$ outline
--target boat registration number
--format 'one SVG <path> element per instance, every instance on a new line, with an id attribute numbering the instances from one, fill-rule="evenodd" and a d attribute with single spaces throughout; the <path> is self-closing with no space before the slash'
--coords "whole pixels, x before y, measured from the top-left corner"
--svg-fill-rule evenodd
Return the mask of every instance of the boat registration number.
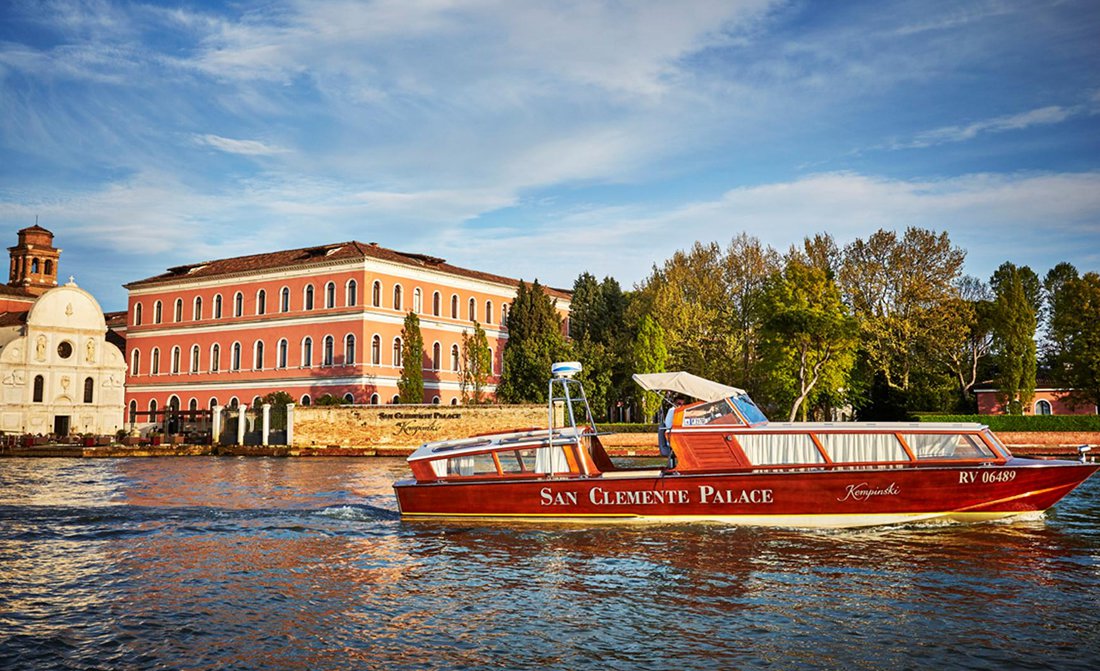
<path id="1" fill-rule="evenodd" d="M 979 478 L 982 483 L 999 483 L 1010 482 L 1016 478 L 1016 470 L 999 470 L 989 470 L 980 472 L 980 477 L 979 472 L 971 471 L 961 471 L 959 474 L 959 484 L 972 484 L 978 482 Z"/>

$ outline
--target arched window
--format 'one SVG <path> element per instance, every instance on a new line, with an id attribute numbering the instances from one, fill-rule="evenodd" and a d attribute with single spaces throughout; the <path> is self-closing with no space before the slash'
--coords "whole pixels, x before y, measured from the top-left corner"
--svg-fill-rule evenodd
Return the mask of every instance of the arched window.
<path id="1" fill-rule="evenodd" d="M 353 278 L 346 283 L 346 305 L 349 306 L 357 306 L 357 283 Z"/>
<path id="2" fill-rule="evenodd" d="M 200 351 L 199 346 L 196 344 L 192 346 L 190 353 L 190 373 L 199 373 L 200 357 Z"/>
<path id="3" fill-rule="evenodd" d="M 216 343 L 211 346 L 210 357 L 210 372 L 219 372 L 220 368 L 220 346 Z"/>
<path id="4" fill-rule="evenodd" d="M 285 339 L 280 339 L 278 344 L 277 367 L 281 369 L 288 367 L 288 341 Z"/>
<path id="5" fill-rule="evenodd" d="M 191 421 L 195 421 L 198 408 L 198 403 L 197 398 L 193 397 L 189 401 L 188 405 L 189 419 Z"/>
<path id="6" fill-rule="evenodd" d="M 485 305 L 485 309 L 484 320 L 487 325 L 492 323 L 493 317 L 493 306 L 492 302 L 487 300 Z"/>
<path id="7" fill-rule="evenodd" d="M 38 403 L 43 402 L 44 394 L 44 377 L 41 375 L 36 375 L 33 381 L 33 391 L 32 402 Z"/>
<path id="8" fill-rule="evenodd" d="M 488 371 L 489 375 L 493 375 L 494 363 L 494 354 L 492 348 L 488 348 L 488 355 L 487 359 L 489 364 L 489 368 Z"/>
<path id="9" fill-rule="evenodd" d="M 345 336 L 344 349 L 344 365 L 353 365 L 355 362 L 355 348 L 356 340 L 354 335 L 350 334 Z"/>
<path id="10" fill-rule="evenodd" d="M 53 275 L 53 266 L 51 260 L 47 259 L 44 263 L 44 274 L 48 276 Z"/>
<path id="11" fill-rule="evenodd" d="M 209 400 L 208 408 L 212 409 L 218 405 L 218 401 L 217 397 L 212 396 Z"/>
<path id="12" fill-rule="evenodd" d="M 354 403 L 354 396 L 350 392 L 345 394 L 343 398 L 346 403 L 350 404 Z"/>
<path id="13" fill-rule="evenodd" d="M 154 324 L 160 324 L 162 320 L 162 304 L 159 300 L 154 303 Z"/>
<path id="14" fill-rule="evenodd" d="M 131 400 L 128 407 L 129 408 L 128 419 L 129 423 L 133 424 L 136 423 L 137 407 L 137 400 Z"/>
<path id="15" fill-rule="evenodd" d="M 256 298 L 256 315 L 262 315 L 266 314 L 266 292 L 264 289 L 260 289 L 257 293 Z"/>
<path id="16" fill-rule="evenodd" d="M 152 351 L 151 360 L 151 365 L 150 374 L 155 375 L 159 374 L 160 352 L 159 348 L 154 347 Z"/>
<path id="17" fill-rule="evenodd" d="M 35 274 L 39 273 L 39 260 L 35 258 L 36 259 L 32 259 L 31 270 L 32 273 Z"/>
<path id="18" fill-rule="evenodd" d="M 379 394 L 375 393 L 373 393 L 370 398 L 370 404 L 373 405 L 378 405 L 380 400 Z"/>
<path id="19" fill-rule="evenodd" d="M 149 410 L 149 422 L 155 423 L 157 422 L 156 415 L 158 407 L 157 401 L 155 399 L 151 399 L 148 406 Z"/>
<path id="20" fill-rule="evenodd" d="M 303 406 L 311 406 L 311 398 L 309 394 L 303 394 L 300 400 L 300 404 Z"/>
<path id="21" fill-rule="evenodd" d="M 453 319 L 458 319 L 459 303 L 459 299 L 457 295 L 452 295 L 451 299 L 450 316 Z"/>
<path id="22" fill-rule="evenodd" d="M 400 337 L 395 337 L 393 341 L 392 354 L 392 365 L 395 367 L 402 367 L 402 342 Z"/>
<path id="23" fill-rule="evenodd" d="M 413 294 L 413 302 L 412 311 L 418 314 L 422 313 L 422 293 L 420 287 L 415 287 Z"/>
<path id="24" fill-rule="evenodd" d="M 196 296 L 193 301 L 193 320 L 198 321 L 202 320 L 203 316 L 202 312 L 203 310 L 203 302 L 201 296 Z"/>
<path id="25" fill-rule="evenodd" d="M 472 296 L 468 302 L 468 319 L 473 322 L 476 318 L 476 301 Z"/>
<path id="26" fill-rule="evenodd" d="M 1041 399 L 1036 402 L 1035 407 L 1035 415 L 1052 415 L 1052 406 L 1050 402 L 1044 399 Z"/>
<path id="27" fill-rule="evenodd" d="M 182 317 L 183 303 L 182 298 L 177 298 L 174 303 L 173 320 L 175 322 L 182 322 Z"/>
<path id="28" fill-rule="evenodd" d="M 262 340 L 257 340 L 254 345 L 254 370 L 264 370 L 264 344 Z"/>
<path id="29" fill-rule="evenodd" d="M 289 287 L 283 287 L 280 292 L 280 311 L 285 313 L 290 311 L 290 291 Z"/>
<path id="30" fill-rule="evenodd" d="M 136 303 L 134 307 L 134 313 L 133 322 L 135 326 L 141 325 L 142 321 L 142 303 Z"/>
<path id="31" fill-rule="evenodd" d="M 302 352 L 301 367 L 312 367 L 312 338 L 307 336 L 302 340 Z"/>
<path id="32" fill-rule="evenodd" d="M 377 334 L 372 337 L 371 352 L 371 363 L 374 365 L 380 365 L 380 358 L 381 338 Z"/>
<path id="33" fill-rule="evenodd" d="M 93 402 L 94 385 L 94 381 L 92 377 L 87 377 L 84 382 L 83 395 L 83 402 L 89 404 Z"/>
<path id="34" fill-rule="evenodd" d="M 432 369 L 436 370 L 440 370 L 441 358 L 441 346 L 439 342 L 435 342 L 433 345 L 432 354 Z"/>
<path id="35" fill-rule="evenodd" d="M 140 374 L 140 351 L 136 348 L 131 351 L 130 366 L 130 373 L 132 376 L 136 376 Z"/>
<path id="36" fill-rule="evenodd" d="M 180 407 L 180 402 L 179 398 L 175 395 L 170 395 L 166 409 L 173 411 L 178 412 Z"/>
<path id="37" fill-rule="evenodd" d="M 213 318 L 218 319 L 222 318 L 223 314 L 223 300 L 221 294 L 215 294 L 213 301 Z"/>
<path id="38" fill-rule="evenodd" d="M 331 308 L 335 307 L 335 283 L 330 281 L 325 286 L 325 295 L 324 300 L 325 304 L 325 308 Z"/>
<path id="39" fill-rule="evenodd" d="M 402 310 L 402 289 L 400 285 L 395 285 L 393 292 L 393 309 L 398 310 Z"/>
<path id="40" fill-rule="evenodd" d="M 509 303 L 503 303 L 501 310 L 501 319 L 500 326 L 506 326 L 508 317 L 509 307 Z"/>
<path id="41" fill-rule="evenodd" d="M 372 289 L 372 306 L 377 307 L 381 307 L 382 284 L 377 280 L 373 282 Z"/>
<path id="42" fill-rule="evenodd" d="M 441 400 L 439 396 L 435 395 L 432 399 L 432 404 L 437 405 L 439 405 Z"/>
<path id="43" fill-rule="evenodd" d="M 456 372 L 459 371 L 460 361 L 460 353 L 458 344 L 453 344 L 451 350 L 451 370 Z"/>
<path id="44" fill-rule="evenodd" d="M 395 394 L 392 398 L 391 400 L 391 404 L 400 404 L 400 396 Z"/>
<path id="45" fill-rule="evenodd" d="M 458 400 L 456 397 L 452 397 L 450 403 L 450 405 L 454 406 L 458 405 Z"/>
<path id="46" fill-rule="evenodd" d="M 239 407 L 239 401 L 236 396 L 232 396 L 229 401 L 226 407 L 230 409 L 235 409 Z"/>
<path id="47" fill-rule="evenodd" d="M 311 283 L 304 288 L 304 293 L 303 310 L 314 310 L 314 288 Z"/>
<path id="48" fill-rule="evenodd" d="M 181 356 L 181 352 L 180 347 L 174 346 L 171 352 L 171 374 L 177 374 L 180 372 Z"/>
<path id="49" fill-rule="evenodd" d="M 241 344 L 238 342 L 234 342 L 232 346 L 231 355 L 231 371 L 239 371 L 241 366 Z"/>
<path id="50" fill-rule="evenodd" d="M 257 409 L 262 406 L 262 400 L 260 396 L 254 396 L 249 407 Z"/>
<path id="51" fill-rule="evenodd" d="M 432 305 L 432 314 L 437 317 L 441 315 L 441 294 L 437 291 L 433 292 Z"/>
<path id="52" fill-rule="evenodd" d="M 237 291 L 234 296 L 233 317 L 239 317 L 243 316 L 243 293 Z"/>
<path id="53" fill-rule="evenodd" d="M 323 347 L 322 366 L 329 366 L 333 365 L 334 347 L 334 338 L 330 335 L 326 335 L 323 340 Z"/>

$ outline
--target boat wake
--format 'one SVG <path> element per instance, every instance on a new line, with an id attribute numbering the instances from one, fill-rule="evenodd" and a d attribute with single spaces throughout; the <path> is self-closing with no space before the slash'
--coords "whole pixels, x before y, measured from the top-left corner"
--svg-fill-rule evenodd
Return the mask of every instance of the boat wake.
<path id="1" fill-rule="evenodd" d="M 347 521 L 362 521 L 395 520 L 401 519 L 399 513 L 395 510 L 363 504 L 349 505 L 329 506 L 321 510 L 315 514 L 325 517 Z"/>

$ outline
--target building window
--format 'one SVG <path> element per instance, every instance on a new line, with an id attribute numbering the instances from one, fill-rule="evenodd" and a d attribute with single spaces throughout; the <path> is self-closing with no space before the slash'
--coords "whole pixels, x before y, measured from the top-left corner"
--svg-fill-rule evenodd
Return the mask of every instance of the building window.
<path id="1" fill-rule="evenodd" d="M 131 358 L 130 373 L 133 377 L 139 375 L 140 371 L 140 351 L 136 348 L 131 351 Z"/>
<path id="2" fill-rule="evenodd" d="M 439 370 L 441 361 L 441 346 L 439 342 L 435 342 L 433 345 L 432 354 L 432 370 Z"/>
<path id="3" fill-rule="evenodd" d="M 216 343 L 211 346 L 210 363 L 210 372 L 219 372 L 220 368 L 220 346 Z"/>
<path id="4" fill-rule="evenodd" d="M 400 404 L 400 396 L 396 394 L 392 397 L 391 402 L 391 404 Z"/>
<path id="5" fill-rule="evenodd" d="M 501 310 L 501 319 L 500 326 L 506 326 L 508 317 L 509 307 L 509 303 L 503 303 Z"/>
<path id="6" fill-rule="evenodd" d="M 493 306 L 491 301 L 486 301 L 485 308 L 484 320 L 487 325 L 492 323 L 493 317 Z"/>
<path id="7" fill-rule="evenodd" d="M 232 396 L 229 401 L 226 407 L 229 409 L 237 409 L 239 406 L 239 401 L 236 396 Z"/>
<path id="8" fill-rule="evenodd" d="M 152 351 L 151 360 L 151 367 L 150 372 L 153 376 L 159 374 L 160 352 L 159 348 L 154 347 Z"/>
<path id="9" fill-rule="evenodd" d="M 373 393 L 370 398 L 370 404 L 373 405 L 378 405 L 380 400 L 379 394 L 375 393 Z"/>
<path id="10" fill-rule="evenodd" d="M 53 271 L 52 261 L 48 259 L 44 261 L 44 274 L 48 276 L 52 275 Z"/>
<path id="11" fill-rule="evenodd" d="M 177 298 L 174 303 L 173 321 L 178 323 L 182 321 L 182 317 L 183 303 L 182 298 Z"/>
<path id="12" fill-rule="evenodd" d="M 460 354 L 458 344 L 453 344 L 451 350 L 451 370 L 456 372 L 459 371 L 460 358 Z"/>
<path id="13" fill-rule="evenodd" d="M 456 397 L 452 397 L 451 402 L 450 400 L 450 405 L 454 406 L 458 405 L 458 400 Z"/>
<path id="14" fill-rule="evenodd" d="M 322 366 L 333 366 L 334 346 L 334 338 L 330 335 L 326 335 L 323 341 L 323 349 Z"/>
<path id="15" fill-rule="evenodd" d="M 277 364 L 278 368 L 286 368 L 288 365 L 288 341 L 285 339 L 281 339 L 278 344 L 278 357 Z"/>
<path id="16" fill-rule="evenodd" d="M 393 293 L 393 310 L 402 310 L 402 289 L 400 285 L 395 285 Z"/>
<path id="17" fill-rule="evenodd" d="M 93 402 L 94 384 L 93 378 L 87 377 L 84 382 L 83 397 L 83 402 L 89 404 Z"/>
<path id="18" fill-rule="evenodd" d="M 191 418 L 190 416 L 191 421 L 195 421 L 195 414 L 198 408 L 198 402 L 196 398 L 192 397 L 189 401 L 188 408 Z"/>
<path id="19" fill-rule="evenodd" d="M 134 307 L 134 313 L 133 322 L 136 327 L 142 324 L 142 303 L 137 303 Z"/>
<path id="20" fill-rule="evenodd" d="M 346 305 L 349 306 L 357 306 L 357 283 L 353 278 L 347 282 L 346 289 Z"/>
<path id="21" fill-rule="evenodd" d="M 192 346 L 190 354 L 190 373 L 199 373 L 200 357 L 200 352 L 198 344 Z"/>
<path id="22" fill-rule="evenodd" d="M 171 355 L 171 374 L 178 374 L 180 370 L 181 349 L 176 345 L 172 350 Z"/>
<path id="23" fill-rule="evenodd" d="M 208 405 L 211 410 L 216 406 L 218 405 L 218 401 L 217 397 L 212 396 L 209 401 Z"/>
<path id="24" fill-rule="evenodd" d="M 382 284 L 377 280 L 373 282 L 372 289 L 372 307 L 381 307 Z"/>
<path id="25" fill-rule="evenodd" d="M 304 303 L 303 310 L 313 310 L 314 306 L 314 288 L 312 284 L 310 284 L 305 287 L 304 294 Z"/>
<path id="26" fill-rule="evenodd" d="M 203 302 L 201 296 L 196 296 L 193 301 L 193 320 L 198 321 L 202 320 L 202 314 Z"/>
<path id="27" fill-rule="evenodd" d="M 413 302 L 412 311 L 418 314 L 422 312 L 422 294 L 421 289 L 418 287 L 414 289 L 413 298 Z"/>
<path id="28" fill-rule="evenodd" d="M 343 398 L 346 403 L 350 404 L 354 403 L 354 397 L 350 392 L 345 394 Z"/>
<path id="29" fill-rule="evenodd" d="M 280 311 L 285 313 L 290 311 L 290 289 L 287 287 L 283 287 L 280 292 Z"/>
<path id="30" fill-rule="evenodd" d="M 160 324 L 162 320 L 162 304 L 159 300 L 154 303 L 154 324 Z"/>
<path id="31" fill-rule="evenodd" d="M 374 365 L 380 365 L 380 358 L 381 338 L 377 334 L 372 337 L 371 352 L 371 363 Z"/>
<path id="32" fill-rule="evenodd" d="M 471 321 L 475 321 L 476 317 L 476 300 L 471 297 L 468 302 L 468 319 Z"/>
<path id="33" fill-rule="evenodd" d="M 393 339 L 392 356 L 392 365 L 395 367 L 402 367 L 402 342 L 400 336 Z"/>
<path id="34" fill-rule="evenodd" d="M 234 296 L 233 317 L 239 317 L 243 316 L 243 293 L 238 292 Z"/>
<path id="35" fill-rule="evenodd" d="M 301 367 L 312 367 L 312 338 L 307 336 L 302 340 L 302 352 Z"/>
<path id="36" fill-rule="evenodd" d="M 129 404 L 129 417 L 128 421 L 132 424 L 136 423 L 137 408 L 137 404 L 136 400 L 131 400 Z"/>
<path id="37" fill-rule="evenodd" d="M 216 294 L 214 298 L 213 319 L 221 319 L 223 315 L 223 300 L 221 294 Z"/>
<path id="38" fill-rule="evenodd" d="M 262 315 L 266 314 L 266 292 L 264 289 L 260 289 L 257 293 L 256 298 L 256 315 Z"/>
<path id="39" fill-rule="evenodd" d="M 239 371 L 241 366 L 241 346 L 239 342 L 234 342 L 232 346 L 231 355 L 231 371 Z"/>
<path id="40" fill-rule="evenodd" d="M 41 375 L 36 375 L 33 381 L 33 393 L 32 402 L 39 403 L 43 402 L 44 394 L 44 377 Z"/>
<path id="41" fill-rule="evenodd" d="M 489 365 L 488 374 L 491 375 L 493 374 L 494 366 L 494 356 L 492 348 L 489 348 L 488 351 L 488 357 L 487 357 Z"/>
<path id="42" fill-rule="evenodd" d="M 254 370 L 264 370 L 264 344 L 262 340 L 257 340 L 254 345 Z"/>
<path id="43" fill-rule="evenodd" d="M 348 334 L 345 338 L 345 343 L 344 365 L 353 365 L 355 362 L 355 346 L 356 340 L 354 335 Z"/>
<path id="44" fill-rule="evenodd" d="M 158 406 L 156 399 L 151 399 L 148 406 L 149 408 L 149 415 L 148 420 L 152 423 L 156 423 L 156 417 Z"/>
<path id="45" fill-rule="evenodd" d="M 39 260 L 36 258 L 32 259 L 31 268 L 31 274 L 39 274 Z"/>
<path id="46" fill-rule="evenodd" d="M 1043 399 L 1041 399 L 1036 402 L 1035 407 L 1035 415 L 1052 415 L 1052 407 L 1051 403 Z"/>
<path id="47" fill-rule="evenodd" d="M 256 409 L 260 408 L 262 405 L 262 399 L 258 396 L 254 396 L 251 403 L 250 407 Z"/>
<path id="48" fill-rule="evenodd" d="M 335 307 L 335 283 L 330 281 L 325 286 L 325 308 L 331 308 Z"/>
<path id="49" fill-rule="evenodd" d="M 441 400 L 439 396 L 435 395 L 432 400 L 432 404 L 437 405 L 439 405 Z"/>
<path id="50" fill-rule="evenodd" d="M 309 394 L 303 394 L 300 400 L 300 404 L 303 406 L 311 406 L 311 398 Z"/>
<path id="51" fill-rule="evenodd" d="M 432 303 L 432 314 L 437 317 L 441 315 L 441 294 L 437 291 L 433 292 Z"/>
<path id="52" fill-rule="evenodd" d="M 451 299 L 450 314 L 451 319 L 458 319 L 458 310 L 459 300 L 457 295 L 452 295 Z"/>

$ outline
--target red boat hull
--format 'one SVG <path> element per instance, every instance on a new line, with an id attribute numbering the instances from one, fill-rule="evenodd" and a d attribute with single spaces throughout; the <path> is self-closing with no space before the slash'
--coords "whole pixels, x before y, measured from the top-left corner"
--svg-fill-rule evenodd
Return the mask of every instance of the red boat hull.
<path id="1" fill-rule="evenodd" d="M 585 478 L 571 478 L 420 483 L 405 481 L 394 484 L 403 517 L 472 517 L 544 520 L 665 521 L 710 520 L 759 526 L 850 527 L 932 520 L 979 521 L 1045 511 L 1100 468 L 1100 464 L 1013 459 L 1003 466 L 874 468 L 845 470 L 759 471 L 717 474 L 661 474 L 654 472 L 621 473 Z"/>

